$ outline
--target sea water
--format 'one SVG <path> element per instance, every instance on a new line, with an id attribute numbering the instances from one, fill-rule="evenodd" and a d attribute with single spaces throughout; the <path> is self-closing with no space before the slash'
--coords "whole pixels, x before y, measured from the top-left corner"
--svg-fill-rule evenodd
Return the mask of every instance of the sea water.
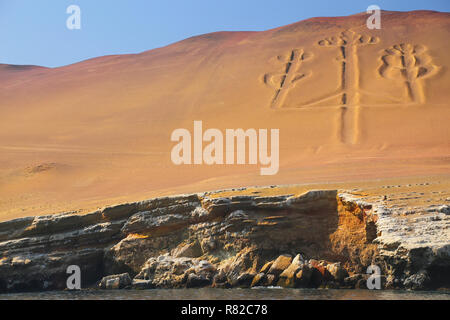
<path id="1" fill-rule="evenodd" d="M 288 299 L 295 300 L 409 300 L 450 300 L 450 291 L 417 291 L 395 290 L 372 290 L 340 289 L 297 289 L 275 288 L 237 289 L 224 289 L 202 288 L 200 289 L 163 289 L 141 290 L 99 290 L 89 289 L 77 291 L 50 291 L 44 292 L 22 293 L 0 294 L 0 300 L 34 300 L 38 299 L 47 300 L 125 300 L 129 299 L 134 300 L 200 300 L 209 299 L 232 300 Z"/>

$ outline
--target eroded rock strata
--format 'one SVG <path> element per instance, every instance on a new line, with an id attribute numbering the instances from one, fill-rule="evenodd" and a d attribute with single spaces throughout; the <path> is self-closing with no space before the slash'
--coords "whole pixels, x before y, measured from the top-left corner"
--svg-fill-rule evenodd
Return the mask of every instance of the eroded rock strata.
<path id="1" fill-rule="evenodd" d="M 274 196 L 240 195 L 222 196 L 217 192 L 166 197 L 108 207 L 85 215 L 64 214 L 24 218 L 0 223 L 0 291 L 50 290 L 66 288 L 67 270 L 68 265 L 78 265 L 81 269 L 83 287 L 96 286 L 103 288 L 173 288 L 210 286 L 220 288 L 262 286 L 352 288 L 366 288 L 367 266 L 374 264 L 381 268 L 383 288 L 435 289 L 450 286 L 449 275 L 450 267 L 449 207 L 444 205 L 425 209 L 416 207 L 411 213 L 387 208 L 383 198 L 369 202 L 347 191 L 331 190 L 315 190 L 299 195 L 290 194 Z"/>

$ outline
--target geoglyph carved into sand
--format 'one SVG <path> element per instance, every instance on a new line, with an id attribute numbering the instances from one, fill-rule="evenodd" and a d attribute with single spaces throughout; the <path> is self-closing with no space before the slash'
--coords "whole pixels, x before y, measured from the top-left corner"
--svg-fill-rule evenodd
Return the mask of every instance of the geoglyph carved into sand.
<path id="1" fill-rule="evenodd" d="M 390 48 L 385 50 L 385 54 L 382 58 L 383 63 L 379 69 L 380 75 L 385 78 L 404 82 L 406 87 L 406 92 L 409 102 L 420 103 L 425 103 L 425 97 L 423 85 L 423 79 L 433 76 L 438 72 L 439 68 L 432 63 L 432 59 L 426 52 L 426 48 L 421 45 L 416 45 L 405 43 L 395 45 Z"/>
<path id="2" fill-rule="evenodd" d="M 375 37 L 358 34 L 351 30 L 347 30 L 342 32 L 339 36 L 323 39 L 318 42 L 319 46 L 326 47 L 338 48 L 341 56 L 337 59 L 341 62 L 341 68 L 340 89 L 337 94 L 332 94 L 325 98 L 310 104 L 310 106 L 328 99 L 336 97 L 336 95 L 341 96 L 340 114 L 337 120 L 337 134 L 341 142 L 348 143 L 356 143 L 360 132 L 359 125 L 359 107 L 360 101 L 359 74 L 358 55 L 357 53 L 358 47 L 362 46 L 375 44 L 379 42 L 379 38 Z"/>
<path id="3" fill-rule="evenodd" d="M 275 94 L 271 102 L 271 108 L 278 109 L 283 105 L 289 91 L 296 85 L 298 81 L 307 77 L 311 74 L 299 72 L 303 62 L 312 58 L 312 54 L 305 53 L 303 49 L 295 49 L 290 52 L 290 55 L 286 57 L 278 56 L 278 60 L 284 63 L 284 71 L 276 74 L 265 74 L 263 78 L 264 83 L 276 90 Z"/>
<path id="4" fill-rule="evenodd" d="M 339 89 L 335 92 L 326 95 L 303 104 L 298 107 L 311 107 L 316 106 L 339 97 L 340 103 L 339 102 L 340 113 L 337 126 L 339 140 L 343 142 L 356 142 L 358 135 L 358 110 L 353 110 L 349 112 L 348 107 L 358 108 L 360 95 L 359 84 L 359 72 L 357 50 L 358 47 L 377 43 L 379 39 L 375 37 L 358 34 L 350 30 L 342 31 L 336 38 L 335 36 L 318 41 L 319 46 L 335 48 L 339 50 L 340 55 L 338 59 L 341 63 L 341 73 Z M 306 54 L 303 49 L 293 49 L 288 59 L 279 56 L 279 60 L 285 63 L 285 72 L 277 74 L 264 74 L 264 83 L 275 89 L 275 93 L 270 105 L 274 109 L 283 108 L 286 97 L 289 91 L 295 86 L 296 82 L 307 77 L 311 73 L 304 73 L 299 71 L 304 61 L 312 58 L 312 54 Z"/>
<path id="5" fill-rule="evenodd" d="M 361 35 L 349 30 L 346 30 L 337 37 L 326 38 L 318 42 L 319 46 L 326 47 L 331 47 L 338 48 L 341 55 L 338 59 L 341 63 L 341 92 L 337 94 L 342 96 L 342 105 L 358 105 L 360 96 L 359 87 L 359 71 L 357 49 L 361 46 L 379 43 L 379 38 L 370 36 Z"/>
<path id="6" fill-rule="evenodd" d="M 359 34 L 351 30 L 345 30 L 338 35 L 322 39 L 317 43 L 320 47 L 336 49 L 340 55 L 337 59 L 340 64 L 340 73 L 338 89 L 332 92 L 298 105 L 290 107 L 300 108 L 322 106 L 328 106 L 339 108 L 339 113 L 336 123 L 336 136 L 340 142 L 353 144 L 357 143 L 361 134 L 360 119 L 361 95 L 374 97 L 378 100 L 385 100 L 386 104 L 412 102 L 417 103 L 425 103 L 425 97 L 422 80 L 436 74 L 439 68 L 433 64 L 424 46 L 407 44 L 399 44 L 385 50 L 381 58 L 382 64 L 377 71 L 382 78 L 404 82 L 406 87 L 406 97 L 390 97 L 385 95 L 381 97 L 374 93 L 369 92 L 360 88 L 360 71 L 358 57 L 358 47 L 378 44 L 381 40 L 377 37 Z M 271 108 L 278 109 L 287 107 L 285 103 L 286 97 L 291 89 L 295 87 L 298 81 L 307 78 L 312 72 L 305 73 L 300 71 L 304 61 L 311 59 L 313 55 L 301 49 L 294 49 L 287 58 L 279 56 L 278 60 L 284 63 L 284 72 L 276 74 L 265 74 L 263 78 L 264 83 L 274 89 L 275 93 L 270 104 Z"/>

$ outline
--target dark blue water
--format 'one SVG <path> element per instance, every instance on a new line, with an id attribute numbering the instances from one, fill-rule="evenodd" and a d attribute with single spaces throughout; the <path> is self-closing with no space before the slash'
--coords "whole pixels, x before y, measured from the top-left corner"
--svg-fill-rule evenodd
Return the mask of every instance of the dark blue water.
<path id="1" fill-rule="evenodd" d="M 38 299 L 49 300 L 123 300 L 127 299 L 136 300 L 192 300 L 211 299 L 234 300 L 282 299 L 301 300 L 326 300 L 330 299 L 337 300 L 408 300 L 412 299 L 427 300 L 450 300 L 450 291 L 444 292 L 435 291 L 431 292 L 398 291 L 384 290 L 351 290 L 341 289 L 337 290 L 329 289 L 284 289 L 278 288 L 244 289 L 219 289 L 203 288 L 201 289 L 168 289 L 146 290 L 109 290 L 105 291 L 97 290 L 65 291 L 55 291 L 31 293 L 0 294 L 0 300 L 34 300 Z"/>

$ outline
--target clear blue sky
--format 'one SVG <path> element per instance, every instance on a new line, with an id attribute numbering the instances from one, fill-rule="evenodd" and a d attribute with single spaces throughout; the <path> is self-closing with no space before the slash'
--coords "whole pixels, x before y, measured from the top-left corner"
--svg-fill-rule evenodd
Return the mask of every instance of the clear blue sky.
<path id="1" fill-rule="evenodd" d="M 367 1 L 351 0 L 215 0 L 0 0 L 0 63 L 17 64 L 32 64 L 52 67 L 66 65 L 93 57 L 111 54 L 136 53 L 169 44 L 191 36 L 217 31 L 264 30 L 284 25 L 315 16 L 341 16 L 365 11 L 369 5 L 375 4 L 386 10 L 406 11 L 424 9 L 450 12 L 450 0 L 371 0 Z M 72 4 L 80 5 L 81 11 L 81 30 L 70 30 L 66 28 L 67 13 L 66 8 Z"/>

